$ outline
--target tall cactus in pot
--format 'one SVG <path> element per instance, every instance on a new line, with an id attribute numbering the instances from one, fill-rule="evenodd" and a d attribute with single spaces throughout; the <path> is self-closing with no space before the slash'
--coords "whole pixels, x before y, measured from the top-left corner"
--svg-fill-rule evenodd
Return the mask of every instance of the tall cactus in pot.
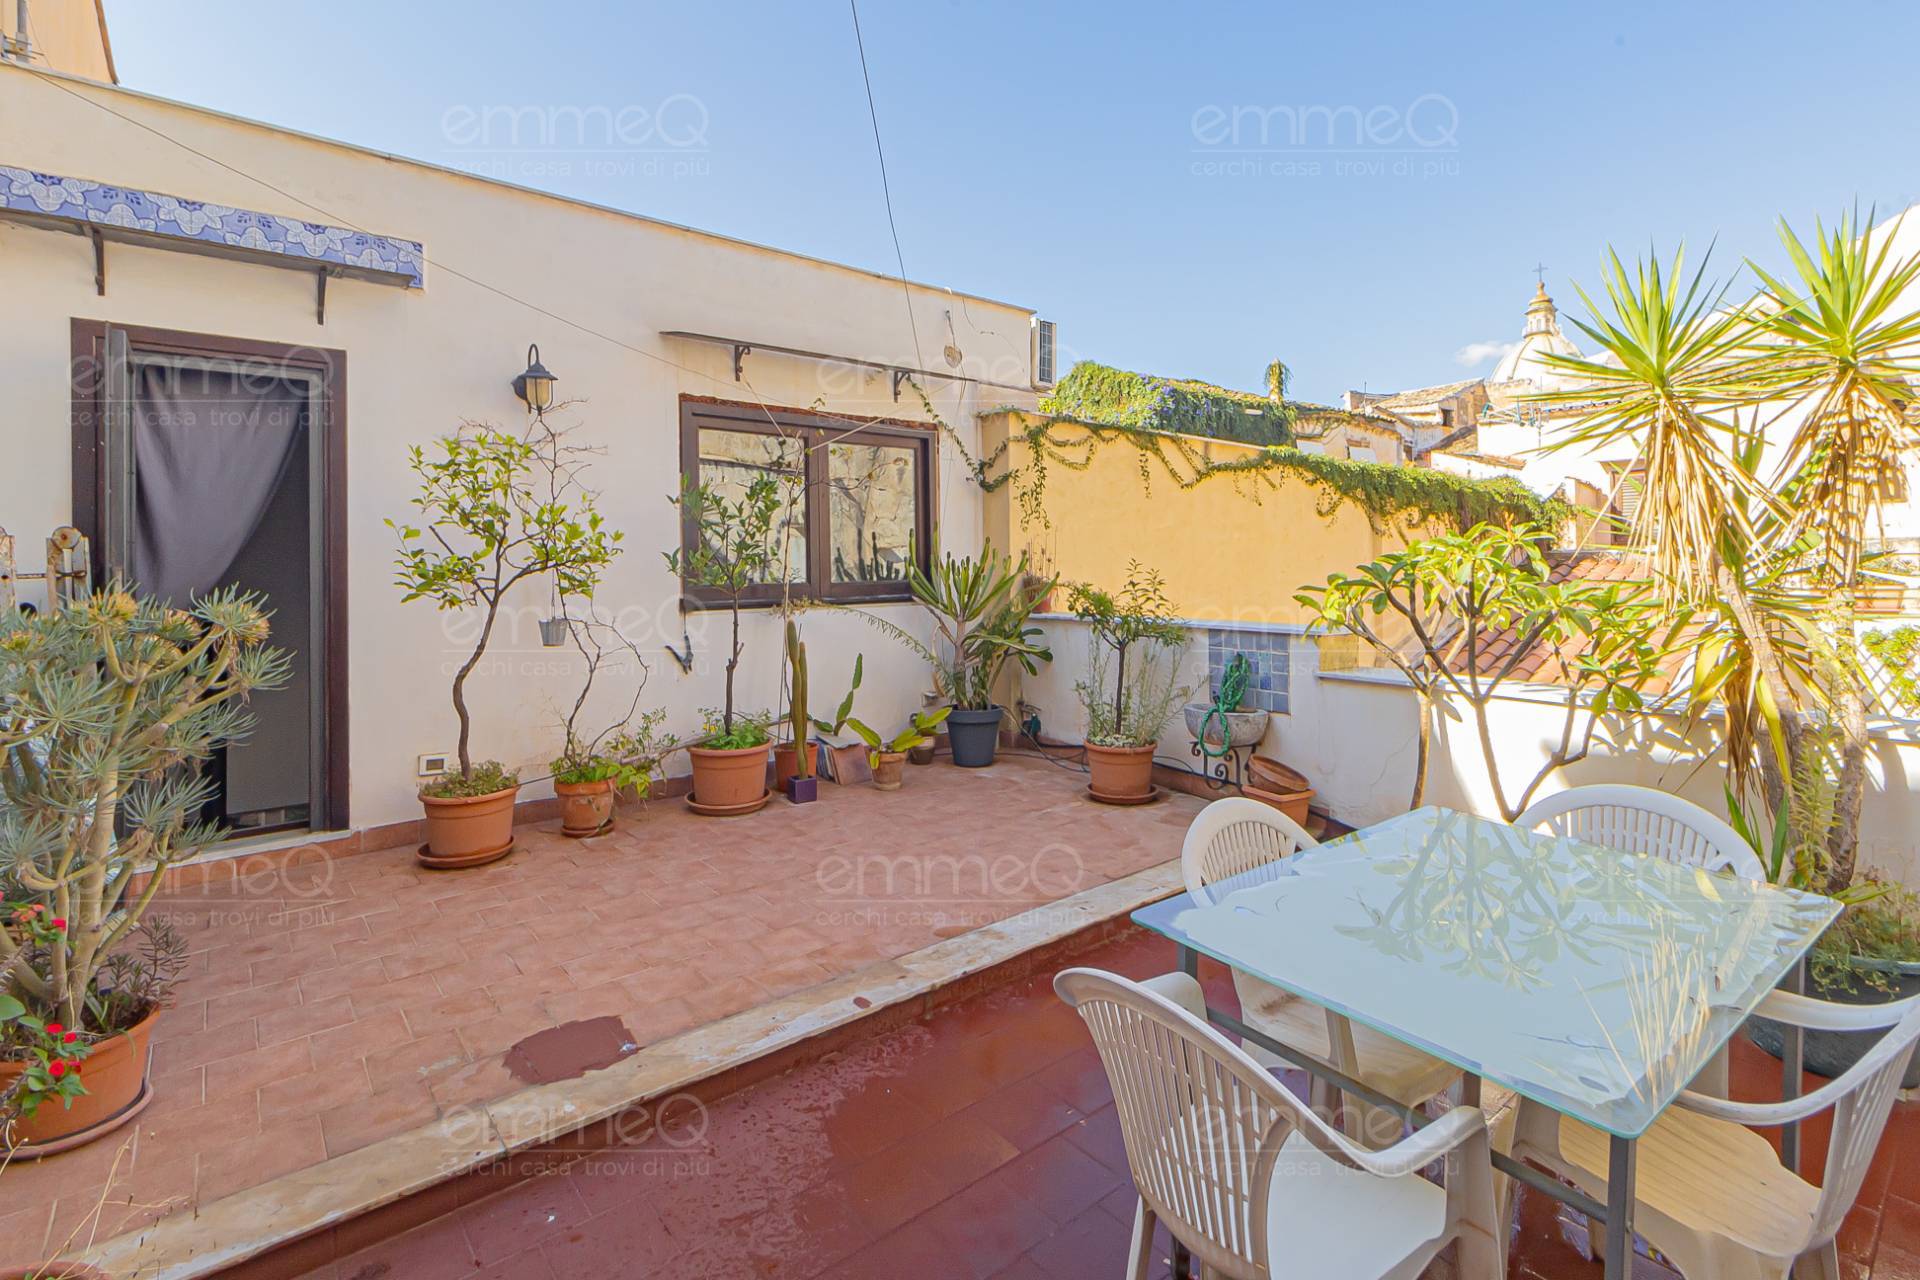
<path id="1" fill-rule="evenodd" d="M 802 781 L 812 780 L 814 771 L 813 753 L 809 748 L 810 721 L 808 715 L 808 664 L 805 644 L 800 638 L 796 622 L 790 618 L 786 622 L 785 645 L 789 671 L 790 694 L 788 720 L 796 755 L 795 778 Z"/>

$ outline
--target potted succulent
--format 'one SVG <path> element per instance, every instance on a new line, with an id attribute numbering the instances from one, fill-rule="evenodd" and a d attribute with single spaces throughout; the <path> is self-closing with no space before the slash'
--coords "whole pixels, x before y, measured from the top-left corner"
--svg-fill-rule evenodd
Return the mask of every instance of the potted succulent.
<path id="1" fill-rule="evenodd" d="M 994 762 L 1004 710 L 992 701 L 1000 676 L 1009 661 L 1016 661 L 1030 675 L 1052 658 L 1040 628 L 1029 625 L 1031 617 L 1056 584 L 1035 574 L 1025 553 L 1016 561 L 987 543 L 978 559 L 940 555 L 928 571 L 912 565 L 907 576 L 914 600 L 931 616 L 935 633 L 931 646 L 878 615 L 866 614 L 868 620 L 918 652 L 933 667 L 936 695 L 949 705 L 947 727 L 953 762 L 960 767 L 987 767 Z"/>
<path id="2" fill-rule="evenodd" d="M 879 734 L 858 720 L 849 720 L 848 724 L 868 745 L 874 788 L 886 791 L 898 790 L 902 785 L 905 765 L 909 751 L 930 740 L 926 730 L 936 728 L 949 716 L 949 709 L 944 708 L 930 716 L 915 714 L 907 727 L 890 740 L 882 740 Z"/>
<path id="3" fill-rule="evenodd" d="M 741 601 L 750 588 L 784 576 L 776 524 L 785 503 L 781 484 L 763 475 L 750 482 L 733 497 L 726 488 L 689 481 L 674 500 L 694 534 L 689 544 L 665 554 L 667 565 L 687 586 L 717 591 L 730 615 L 730 641 L 724 666 L 724 705 L 707 716 L 701 741 L 687 749 L 692 762 L 693 788 L 688 804 L 695 812 L 710 816 L 733 816 L 758 811 L 768 800 L 767 770 L 771 741 L 768 720 L 735 711 L 735 677 L 744 648 L 741 636 Z"/>
<path id="4" fill-rule="evenodd" d="M 420 525 L 387 521 L 399 537 L 395 576 L 405 601 L 427 600 L 443 611 L 478 609 L 482 618 L 477 640 L 452 679 L 451 699 L 458 724 L 457 768 L 420 789 L 428 833 L 418 859 L 431 868 L 478 866 L 510 854 L 519 774 L 496 761 L 473 762 L 470 745 L 471 719 L 465 696 L 467 682 L 488 650 L 505 598 L 523 581 L 552 575 L 560 596 L 591 596 L 606 565 L 619 553 L 620 533 L 607 527 L 595 507 L 595 495 L 578 483 L 585 450 L 565 443 L 562 434 L 538 418 L 525 434 L 517 435 L 484 423 L 467 423 L 430 449 L 414 446 L 408 463 L 419 479 L 420 491 L 412 500 Z"/>
<path id="5" fill-rule="evenodd" d="M 817 753 L 811 740 L 808 710 L 808 670 L 805 644 L 800 638 L 796 622 L 790 617 L 786 622 L 785 637 L 789 686 L 788 741 L 775 747 L 775 784 L 793 804 L 812 803 L 818 799 Z M 858 662 L 856 658 L 856 686 L 858 679 Z"/>
<path id="6" fill-rule="evenodd" d="M 1187 644 L 1187 628 L 1175 619 L 1159 572 L 1131 561 L 1124 585 L 1113 594 L 1087 584 L 1075 584 L 1070 591 L 1071 611 L 1089 627 L 1089 676 L 1076 684 L 1087 718 L 1086 749 L 1092 798 L 1108 803 L 1129 804 L 1151 800 L 1153 759 L 1160 734 L 1175 707 L 1190 691 L 1177 685 L 1177 660 Z"/>
<path id="7" fill-rule="evenodd" d="M 934 761 L 937 742 L 936 736 L 938 728 L 945 722 L 950 713 L 950 708 L 942 708 L 913 712 L 910 718 L 912 726 L 923 738 L 907 750 L 908 763 L 917 766 L 930 765 Z"/>
<path id="8" fill-rule="evenodd" d="M 218 590 L 181 611 L 111 589 L 37 615 L 12 614 L 0 626 L 0 897 L 0 1096 L 14 1112 L 14 1156 L 38 1154 L 88 1141 L 130 1120 L 150 1098 L 147 1049 L 156 1017 L 186 956 L 170 929 L 143 921 L 171 866 L 191 858 L 220 835 L 201 815 L 216 791 L 200 769 L 216 747 L 244 736 L 252 726 L 244 702 L 253 691 L 281 687 L 290 671 L 286 653 L 266 644 L 269 622 L 257 597 Z M 143 888 L 128 891 L 135 874 L 151 870 Z"/>

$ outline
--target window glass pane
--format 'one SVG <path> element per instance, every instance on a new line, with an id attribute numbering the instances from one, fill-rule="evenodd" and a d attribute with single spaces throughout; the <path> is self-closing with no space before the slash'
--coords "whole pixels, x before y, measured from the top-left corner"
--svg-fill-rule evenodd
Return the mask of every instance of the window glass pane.
<path id="1" fill-rule="evenodd" d="M 832 581 L 842 584 L 903 581 L 914 554 L 918 488 L 915 471 L 918 451 L 915 447 L 842 442 L 829 446 L 830 538 Z"/>
<path id="2" fill-rule="evenodd" d="M 742 500 L 753 481 L 769 477 L 783 484 L 783 509 L 772 530 L 770 551 L 786 565 L 786 581 L 804 581 L 807 576 L 807 552 L 803 474 L 804 446 L 799 438 L 752 432 L 722 430 L 702 427 L 698 433 L 700 482 L 730 502 Z M 779 581 L 782 575 L 774 573 L 770 580 Z"/>

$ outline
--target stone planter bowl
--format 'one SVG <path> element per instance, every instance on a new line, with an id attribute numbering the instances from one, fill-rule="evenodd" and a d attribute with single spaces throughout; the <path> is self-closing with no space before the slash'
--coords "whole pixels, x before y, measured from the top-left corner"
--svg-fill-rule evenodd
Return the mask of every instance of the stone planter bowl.
<path id="1" fill-rule="evenodd" d="M 1238 710 L 1226 712 L 1229 746 L 1239 748 L 1256 746 L 1264 737 L 1268 723 L 1268 713 L 1260 710 Z M 1197 741 L 1200 737 L 1202 724 L 1212 704 L 1196 702 L 1187 704 L 1184 709 L 1185 722 L 1190 733 Z M 1210 744 L 1219 745 L 1219 730 L 1217 721 L 1208 725 Z"/>

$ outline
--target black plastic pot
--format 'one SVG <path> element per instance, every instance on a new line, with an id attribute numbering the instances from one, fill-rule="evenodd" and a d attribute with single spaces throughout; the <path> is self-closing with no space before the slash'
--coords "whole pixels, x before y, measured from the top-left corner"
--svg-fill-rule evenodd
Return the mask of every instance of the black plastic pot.
<path id="1" fill-rule="evenodd" d="M 1803 1030 L 1803 1064 L 1808 1071 L 1830 1078 L 1838 1077 L 1857 1062 L 1886 1032 L 1847 1032 Z M 1824 1000 L 1850 1004 L 1880 1004 L 1920 994 L 1920 964 L 1879 961 L 1857 958 L 1852 962 L 1859 968 L 1877 970 L 1885 975 L 1893 990 L 1887 992 L 1860 982 L 1832 987 L 1818 987 L 1808 993 Z M 1749 1039 L 1762 1050 L 1778 1058 L 1783 1054 L 1783 1026 L 1775 1021 L 1755 1016 L 1745 1025 Z M 1920 1088 L 1920 1053 L 1906 1068 L 1902 1088 Z"/>
<path id="2" fill-rule="evenodd" d="M 946 721 L 953 763 L 959 767 L 978 768 L 993 765 L 996 756 L 999 730 L 1004 713 L 1004 708 L 996 706 L 985 710 L 953 708 Z"/>

